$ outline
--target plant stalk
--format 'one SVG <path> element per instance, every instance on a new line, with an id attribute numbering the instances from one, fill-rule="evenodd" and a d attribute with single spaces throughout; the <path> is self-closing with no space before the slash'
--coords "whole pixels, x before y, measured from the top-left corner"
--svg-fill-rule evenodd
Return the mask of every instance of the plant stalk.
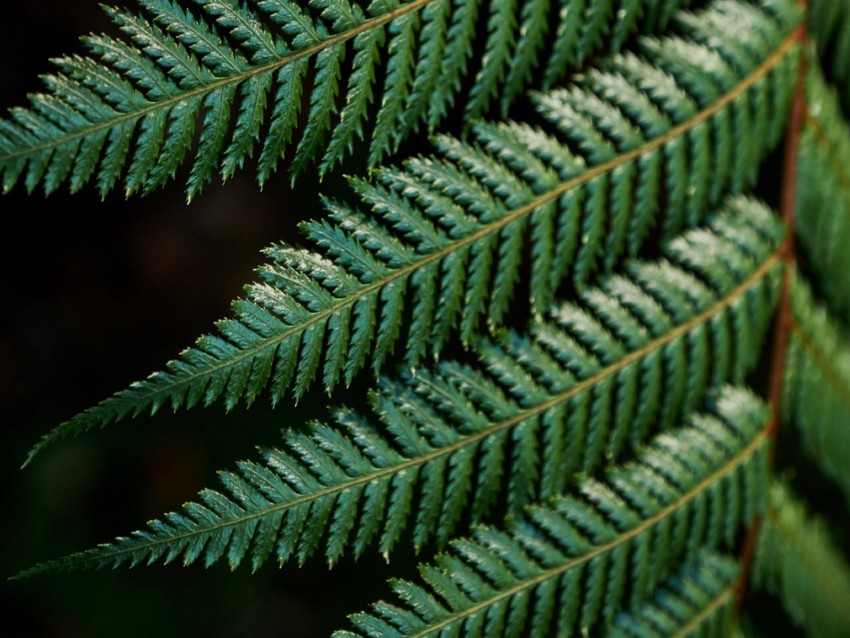
<path id="1" fill-rule="evenodd" d="M 784 152 L 780 206 L 780 215 L 787 229 L 787 234 L 780 253 L 784 266 L 779 302 L 774 329 L 772 355 L 768 384 L 768 402 L 772 413 L 766 434 L 771 439 L 770 464 L 774 463 L 776 452 L 776 441 L 779 422 L 789 343 L 794 320 L 791 305 L 791 287 L 795 264 L 795 219 L 797 199 L 799 150 L 802 131 L 807 115 L 805 84 L 807 72 L 807 53 L 806 44 L 808 40 L 807 20 L 805 19 L 796 31 L 796 40 L 803 48 L 788 126 Z M 750 570 L 763 519 L 762 515 L 756 515 L 745 537 L 740 556 L 741 571 L 737 585 L 737 601 L 735 616 L 739 615 L 746 592 Z M 807 9 L 807 0 L 797 0 L 800 5 Z"/>

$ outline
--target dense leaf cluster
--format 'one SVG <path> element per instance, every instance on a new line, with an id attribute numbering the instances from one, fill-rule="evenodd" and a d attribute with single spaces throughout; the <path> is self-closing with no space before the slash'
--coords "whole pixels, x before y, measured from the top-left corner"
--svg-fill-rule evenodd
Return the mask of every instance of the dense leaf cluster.
<path id="1" fill-rule="evenodd" d="M 438 556 L 434 564 L 420 567 L 425 587 L 402 581 L 394 583 L 395 593 L 405 601 L 402 608 L 378 602 L 369 613 L 350 617 L 359 633 L 337 632 L 338 638 L 446 635 L 483 636 L 519 636 L 526 622 L 532 636 L 562 635 L 588 634 L 601 623 L 611 623 L 621 605 L 627 581 L 633 606 L 641 602 L 684 560 L 694 560 L 708 547 L 733 543 L 740 525 L 750 522 L 765 495 L 768 474 L 766 426 L 770 416 L 764 406 L 746 393 L 726 388 L 717 396 L 715 415 L 693 415 L 689 425 L 658 437 L 628 465 L 608 469 L 603 480 L 590 479 L 578 485 L 575 496 L 558 497 L 544 506 L 536 506 L 501 530 L 478 528 L 470 539 L 453 541 L 449 551 Z"/>
<path id="2" fill-rule="evenodd" d="M 142 12 L 106 7 L 107 13 L 126 38 L 92 34 L 83 40 L 90 53 L 57 59 L 58 72 L 44 77 L 49 93 L 32 95 L 30 108 L 13 109 L 8 120 L 0 121 L 0 173 L 7 191 L 21 178 L 31 191 L 41 183 L 48 194 L 67 181 L 74 192 L 93 179 L 104 195 L 123 178 L 126 193 L 149 192 L 167 183 L 195 146 L 186 193 L 190 201 L 217 172 L 226 180 L 257 152 L 257 175 L 260 185 L 268 179 L 289 147 L 296 146 L 289 170 L 293 178 L 319 156 L 323 174 L 339 161 L 371 120 L 369 165 L 374 166 L 424 121 L 434 128 L 456 104 L 464 78 L 474 75 L 475 82 L 461 103 L 469 119 L 483 114 L 498 97 L 504 111 L 524 90 L 538 65 L 550 84 L 604 44 L 619 50 L 635 30 L 661 28 L 686 0 L 561 1 L 471 0 L 373 0 L 365 6 L 350 0 L 312 0 L 307 4 L 290 0 L 193 0 L 194 8 L 173 0 L 140 0 Z M 475 45 L 479 22 L 488 26 L 484 45 Z"/>
<path id="3" fill-rule="evenodd" d="M 123 177 L 128 194 L 164 185 L 195 147 L 188 182 L 190 199 L 216 171 L 228 178 L 256 152 L 260 183 L 268 179 L 285 151 L 293 146 L 292 177 L 317 158 L 324 174 L 362 137 L 371 173 L 352 178 L 349 200 L 324 199 L 324 215 L 302 225 L 308 248 L 277 244 L 229 318 L 160 371 L 64 423 L 35 447 L 30 458 L 55 440 L 163 407 L 250 403 L 266 391 L 274 403 L 302 397 L 317 380 L 330 393 L 368 368 L 379 378 L 364 410 L 336 408 L 327 421 L 284 430 L 283 443 L 219 475 L 222 485 L 124 538 L 26 570 L 22 575 L 157 562 L 280 564 L 321 554 L 332 567 L 345 555 L 425 553 L 418 580 L 392 580 L 397 602 L 377 602 L 336 636 L 725 636 L 735 629 L 734 611 L 749 583 L 778 596 L 793 619 L 816 637 L 850 635 L 850 568 L 823 525 L 809 520 L 795 494 L 775 477 L 773 445 L 795 445 L 850 498 L 850 277 L 850 128 L 830 82 L 850 77 L 850 4 L 815 0 L 808 14 L 793 0 L 717 0 L 699 3 L 646 0 L 308 0 L 194 0 L 141 0 L 141 12 L 107 9 L 126 37 L 89 36 L 90 57 L 63 57 L 44 94 L 0 123 L 0 174 L 7 190 L 19 180 L 50 192 L 67 180 L 75 191 L 94 178 L 104 194 Z M 764 160 L 785 136 L 790 117 L 783 219 L 751 195 Z M 436 128 L 451 108 L 462 114 L 463 134 L 434 136 L 434 152 L 377 168 L 418 127 Z M 744 387 L 770 358 L 773 370 L 771 406 Z M 534 110 L 520 121 L 508 119 L 511 104 L 527 93 Z M 774 352 L 763 352 L 774 324 Z M 804 20 L 817 40 L 806 46 Z M 522 327 L 505 328 L 510 312 Z"/>
<path id="4" fill-rule="evenodd" d="M 367 362 L 378 373 L 398 340 L 404 340 L 405 363 L 413 367 L 438 355 L 449 336 L 457 331 L 467 344 L 483 323 L 498 327 L 508 309 L 526 258 L 532 308 L 544 312 L 568 278 L 581 289 L 596 271 L 610 271 L 624 255 L 636 255 L 656 225 L 668 241 L 722 204 L 724 196 L 752 186 L 760 160 L 780 139 L 797 70 L 798 49 L 789 36 L 797 14 L 792 5 L 772 2 L 764 13 L 741 3 L 720 3 L 695 16 L 682 15 L 678 34 L 639 40 L 640 55 L 622 54 L 600 61 L 601 70 L 587 72 L 572 87 L 538 95 L 536 101 L 549 130 L 525 123 L 478 124 L 468 142 L 442 136 L 437 143 L 441 156 L 410 159 L 400 168 L 379 169 L 374 181 L 353 180 L 353 188 L 366 207 L 326 201 L 327 218 L 304 224 L 305 235 L 318 251 L 276 245 L 266 252 L 273 262 L 259 270 L 263 281 L 248 288 L 249 298 L 233 304 L 238 317 L 219 322 L 219 334 L 203 337 L 169 366 L 62 425 L 46 442 L 168 404 L 175 408 L 223 399 L 230 408 L 241 400 L 250 404 L 267 385 L 275 403 L 290 386 L 298 399 L 318 374 L 329 391 L 343 378 L 348 383 Z M 722 46 L 709 45 L 720 31 L 729 36 Z"/>
<path id="5" fill-rule="evenodd" d="M 199 501 L 129 537 L 45 567 L 52 569 L 183 558 L 185 564 L 201 559 L 208 565 L 225 558 L 233 568 L 248 556 L 255 569 L 272 554 L 281 563 L 295 555 L 302 562 L 322 544 L 332 565 L 348 547 L 358 556 L 375 541 L 387 555 L 409 527 L 417 550 L 434 537 L 441 546 L 452 536 L 464 511 L 480 521 L 499 499 L 506 499 L 509 512 L 519 513 L 530 501 L 559 495 L 579 472 L 591 473 L 628 448 L 638 447 L 653 429 L 669 430 L 702 404 L 706 393 L 728 381 L 741 382 L 756 361 L 777 296 L 780 268 L 776 252 L 784 232 L 768 209 L 741 199 L 703 228 L 692 231 L 671 242 L 661 263 L 629 263 L 626 276 L 616 276 L 582 294 L 582 303 L 556 305 L 550 321 L 535 321 L 527 334 L 505 333 L 498 343 L 481 343 L 479 367 L 444 362 L 433 372 L 419 371 L 403 381 L 384 380 L 373 398 L 373 418 L 340 409 L 332 426 L 314 424 L 309 433 L 290 432 L 285 449 L 265 451 L 263 464 L 242 462 L 237 472 L 220 475 L 228 494 L 204 490 Z M 699 255 L 726 254 L 723 263 Z"/>

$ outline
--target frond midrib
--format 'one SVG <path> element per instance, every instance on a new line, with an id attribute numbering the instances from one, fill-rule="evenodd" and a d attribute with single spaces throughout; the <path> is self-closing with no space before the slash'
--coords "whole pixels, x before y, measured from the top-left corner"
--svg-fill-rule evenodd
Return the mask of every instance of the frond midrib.
<path id="1" fill-rule="evenodd" d="M 734 583 L 719 594 L 712 602 L 686 624 L 670 638 L 685 638 L 691 635 L 694 630 L 713 616 L 717 611 L 720 608 L 736 595 L 737 587 L 737 583 Z"/>
<path id="2" fill-rule="evenodd" d="M 206 94 L 228 85 L 237 84 L 257 75 L 273 71 L 299 59 L 311 56 L 323 50 L 351 39 L 365 31 L 382 26 L 400 16 L 419 9 L 434 0 L 413 0 L 408 4 L 382 15 L 365 21 L 358 26 L 305 49 L 298 51 L 274 61 L 216 81 L 211 82 L 197 88 L 180 92 L 165 99 L 159 100 L 146 107 L 112 117 L 105 122 L 101 122 L 61 137 L 0 156 L 0 163 L 12 161 L 21 157 L 41 152 L 88 136 L 101 131 L 111 129 L 121 124 L 144 116 L 149 113 L 178 104 L 183 101 Z"/>
<path id="3" fill-rule="evenodd" d="M 733 472 L 749 458 L 769 437 L 768 429 L 762 429 L 753 440 L 723 466 L 701 481 L 685 494 L 653 516 L 643 521 L 639 525 L 609 542 L 561 566 L 545 571 L 537 576 L 461 611 L 415 634 L 411 634 L 408 638 L 420 638 L 495 604 L 499 601 L 510 597 L 583 564 L 602 554 L 612 550 L 634 538 L 693 500 L 701 493 Z"/>
<path id="4" fill-rule="evenodd" d="M 689 320 L 602 370 L 574 387 L 495 425 L 435 451 L 351 480 L 345 483 L 331 486 L 280 504 L 217 524 L 145 543 L 136 543 L 132 547 L 99 554 L 97 560 L 108 560 L 125 555 L 141 554 L 150 548 L 166 544 L 173 544 L 185 539 L 235 526 L 282 511 L 395 474 L 452 453 L 545 412 L 598 384 L 635 362 L 709 320 L 737 301 L 762 279 L 781 259 L 781 251 L 776 251 L 744 281 L 710 308 L 696 315 Z M 87 563 L 91 558 L 82 553 L 77 559 Z M 70 566 L 77 562 L 70 559 L 63 564 Z"/>
<path id="5" fill-rule="evenodd" d="M 313 314 L 306 320 L 284 331 L 211 366 L 207 366 L 191 374 L 182 374 L 179 380 L 136 394 L 133 399 L 140 402 L 147 402 L 161 394 L 169 394 L 177 388 L 191 384 L 197 379 L 235 365 L 281 343 L 293 334 L 307 330 L 311 326 L 322 321 L 369 294 L 385 286 L 486 237 L 499 231 L 509 224 L 597 177 L 652 151 L 701 124 L 736 99 L 775 67 L 788 51 L 797 44 L 796 35 L 791 35 L 759 66 L 731 90 L 689 119 L 673 128 L 665 134 L 611 160 L 590 169 L 581 175 L 564 182 L 484 228 L 375 281 L 321 311 Z"/>

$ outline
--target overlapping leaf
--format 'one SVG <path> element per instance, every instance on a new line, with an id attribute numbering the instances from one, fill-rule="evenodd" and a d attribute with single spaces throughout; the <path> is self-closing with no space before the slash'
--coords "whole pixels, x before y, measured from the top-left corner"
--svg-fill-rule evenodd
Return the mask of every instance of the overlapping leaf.
<path id="1" fill-rule="evenodd" d="M 223 399 L 228 406 L 254 400 L 268 385 L 274 402 L 290 387 L 299 398 L 318 374 L 329 390 L 343 377 L 347 383 L 367 363 L 377 372 L 400 340 L 409 366 L 437 353 L 456 331 L 468 343 L 484 320 L 497 327 L 508 309 L 527 254 L 531 299 L 534 310 L 543 312 L 567 277 L 581 289 L 596 270 L 610 271 L 623 255 L 635 255 L 655 225 L 666 240 L 697 221 L 729 191 L 742 191 L 755 177 L 760 159 L 780 138 L 796 73 L 798 48 L 789 34 L 799 14 L 794 3 L 765 1 L 764 7 L 722 0 L 696 16 L 681 12 L 676 20 L 684 36 L 639 40 L 644 55 L 620 54 L 587 73 L 574 86 L 539 96 L 536 102 L 557 134 L 526 124 L 479 124 L 471 143 L 440 137 L 442 157 L 410 159 L 403 168 L 378 170 L 376 182 L 354 181 L 354 189 L 371 212 L 339 202 L 326 203 L 331 220 L 307 223 L 304 231 L 319 252 L 276 245 L 267 251 L 273 262 L 261 269 L 262 283 L 250 287 L 248 299 L 235 302 L 236 318 L 219 322 L 219 335 L 204 337 L 166 368 L 65 423 L 47 441 L 168 404 L 175 408 Z"/>
<path id="2" fill-rule="evenodd" d="M 719 395 L 715 414 L 693 416 L 685 428 L 659 437 L 639 453 L 636 461 L 607 471 L 603 480 L 588 479 L 580 484 L 575 495 L 556 498 L 550 504 L 534 506 L 524 516 L 508 523 L 504 531 L 489 527 L 478 527 L 470 538 L 453 541 L 448 551 L 420 569 L 424 586 L 400 580 L 392 584 L 401 604 L 374 603 L 369 612 L 350 616 L 356 632 L 336 632 L 336 638 L 371 637 L 391 638 L 451 635 L 499 637 L 521 635 L 526 631 L 533 636 L 588 634 L 614 619 L 628 589 L 633 606 L 646 598 L 683 561 L 695 559 L 701 549 L 732 543 L 742 523 L 746 524 L 760 508 L 767 491 L 768 475 L 767 408 L 747 392 L 728 388 Z"/>
<path id="3" fill-rule="evenodd" d="M 795 279 L 792 296 L 793 318 L 783 395 L 785 420 L 794 426 L 806 454 L 831 478 L 840 486 L 850 502 L 850 399 L 850 341 L 822 306 L 816 302 L 806 282 L 798 275 Z"/>
<path id="4" fill-rule="evenodd" d="M 739 569 L 735 561 L 715 553 L 705 552 L 691 565 L 686 565 L 655 594 L 652 601 L 641 605 L 627 613 L 618 614 L 613 625 L 606 632 L 607 638 L 647 638 L 651 636 L 683 637 L 692 636 L 727 638 L 731 635 L 737 580 Z"/>
<path id="5" fill-rule="evenodd" d="M 831 310 L 842 319 L 846 327 L 850 325 L 850 252 L 846 248 L 850 235 L 850 128 L 841 113 L 834 90 L 826 85 L 818 68 L 813 67 L 808 76 L 806 93 L 808 112 L 801 142 L 796 223 L 800 246 L 819 292 L 828 302 Z"/>
<path id="6" fill-rule="evenodd" d="M 526 503 L 561 493 L 581 471 L 592 472 L 625 448 L 642 443 L 653 429 L 668 429 L 702 403 L 707 388 L 742 378 L 755 362 L 771 317 L 781 275 L 777 250 L 784 231 L 767 208 L 741 199 L 706 228 L 690 231 L 668 245 L 665 260 L 655 263 L 630 262 L 626 275 L 615 276 L 583 294 L 580 303 L 560 304 L 549 321 L 536 321 L 527 335 L 507 334 L 497 343 L 480 344 L 481 362 L 476 368 L 446 361 L 434 372 L 420 371 L 403 382 L 386 380 L 373 398 L 374 417 L 338 410 L 333 427 L 316 423 L 308 433 L 290 432 L 284 449 L 266 451 L 262 463 L 242 462 L 237 471 L 221 474 L 227 493 L 202 491 L 200 500 L 126 538 L 36 569 L 71 569 L 159 560 L 212 563 L 224 558 L 234 567 L 247 558 L 255 569 L 271 556 L 282 562 L 294 555 L 303 560 L 321 548 L 332 564 L 347 550 L 359 555 L 375 543 L 386 555 L 407 531 L 418 549 L 434 539 L 442 546 L 464 517 L 480 521 L 496 503 L 518 513 Z"/>
<path id="7" fill-rule="evenodd" d="M 152 191 L 172 177 L 195 147 L 186 193 L 190 199 L 218 172 L 226 180 L 256 153 L 259 183 L 268 179 L 289 147 L 295 147 L 290 171 L 294 177 L 319 156 L 323 173 L 339 161 L 372 121 L 369 163 L 374 166 L 423 121 L 434 127 L 456 103 L 465 77 L 474 78 L 464 107 L 470 117 L 480 115 L 500 95 L 503 110 L 524 90 L 535 67 L 544 65 L 546 77 L 554 80 L 603 45 L 603 35 L 614 33 L 610 48 L 617 49 L 639 26 L 648 30 L 664 26 L 673 8 L 689 4 L 689 0 L 552 0 L 522 3 L 502 0 L 374 0 L 367 5 L 347 0 L 250 0 L 194 0 L 194 7 L 174 0 L 141 0 L 141 13 L 115 8 L 105 9 L 126 38 L 95 34 L 84 39 L 90 56 L 70 56 L 57 59 L 58 72 L 46 77 L 48 93 L 31 96 L 31 107 L 12 110 L 8 119 L 0 122 L 0 174 L 5 191 L 21 179 L 31 191 L 41 183 L 48 194 L 67 181 L 74 192 L 93 179 L 104 195 L 123 177 L 127 194 Z M 490 24 L 484 45 L 476 50 L 477 22 Z M 556 27 L 549 25 L 556 12 L 560 16 Z"/>
<path id="8" fill-rule="evenodd" d="M 824 521 L 812 517 L 789 489 L 778 482 L 770 489 L 770 500 L 756 547 L 752 578 L 756 587 L 761 587 L 778 596 L 789 615 L 810 635 L 822 638 L 843 638 L 850 634 L 850 568 L 841 550 L 831 537 Z"/>

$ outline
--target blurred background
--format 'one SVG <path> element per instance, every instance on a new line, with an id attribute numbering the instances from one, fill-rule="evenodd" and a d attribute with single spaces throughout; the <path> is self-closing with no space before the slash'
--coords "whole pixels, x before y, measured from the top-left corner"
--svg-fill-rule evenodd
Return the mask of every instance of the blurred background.
<path id="1" fill-rule="evenodd" d="M 262 263 L 260 248 L 279 240 L 295 241 L 295 222 L 319 212 L 315 181 L 307 174 L 293 191 L 284 172 L 261 192 L 247 170 L 224 186 L 213 185 L 187 207 L 180 178 L 150 197 L 126 200 L 116 191 L 103 202 L 92 187 L 72 197 L 65 188 L 46 198 L 41 190 L 29 197 L 22 187 L 0 199 L 0 343 L 0 603 L 0 634 L 7 636 L 96 637 L 119 636 L 325 636 L 342 624 L 347 614 L 386 594 L 384 563 L 343 564 L 330 573 L 321 559 L 279 570 L 271 564 L 253 576 L 247 568 L 231 573 L 224 565 L 211 568 L 171 566 L 42 577 L 13 583 L 6 579 L 37 562 L 84 549 L 142 527 L 147 520 L 177 508 L 203 487 L 217 487 L 216 470 L 234 467 L 236 459 L 257 457 L 254 446 L 278 444 L 280 428 L 324 416 L 327 397 L 316 392 L 295 408 L 286 400 L 273 412 L 262 399 L 249 411 L 238 409 L 225 419 L 223 407 L 138 419 L 55 446 L 24 471 L 18 469 L 29 447 L 44 433 L 71 416 L 154 371 L 228 313 L 229 304 L 253 278 L 253 268 Z M 39 75 L 52 71 L 49 58 L 82 50 L 77 37 L 88 32 L 112 31 L 96 0 L 33 0 L 4 3 L 0 20 L 0 110 L 25 104 L 26 94 L 41 90 Z M 330 194 L 339 188 L 339 178 L 322 186 Z M 393 566 L 393 575 L 411 571 L 410 566 Z"/>

